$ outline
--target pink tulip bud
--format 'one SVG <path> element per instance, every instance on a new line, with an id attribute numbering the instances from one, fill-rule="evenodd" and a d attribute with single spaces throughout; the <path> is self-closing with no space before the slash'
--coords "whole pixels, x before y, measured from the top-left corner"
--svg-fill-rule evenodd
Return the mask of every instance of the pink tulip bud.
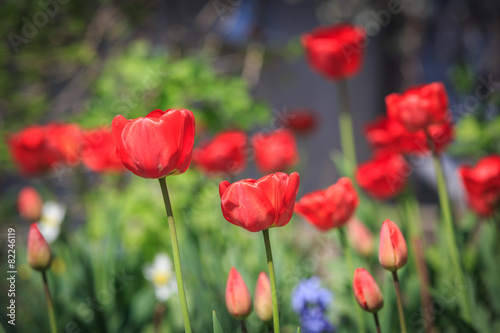
<path id="1" fill-rule="evenodd" d="M 42 200 L 38 192 L 32 187 L 28 186 L 25 187 L 19 192 L 17 204 L 19 213 L 21 217 L 29 221 L 35 221 L 39 219 L 41 215 L 42 207 Z"/>
<path id="2" fill-rule="evenodd" d="M 354 273 L 353 284 L 353 291 L 356 299 L 360 306 L 366 311 L 374 313 L 379 311 L 383 306 L 383 297 L 379 287 L 370 273 L 363 268 L 357 268 Z"/>
<path id="3" fill-rule="evenodd" d="M 407 261 L 407 245 L 402 233 L 395 223 L 387 219 L 383 222 L 380 234 L 379 259 L 380 264 L 387 270 L 392 271 L 396 271 L 406 265 Z"/>
<path id="4" fill-rule="evenodd" d="M 271 287 L 269 278 L 265 272 L 261 272 L 258 278 L 255 290 L 254 303 L 255 310 L 258 317 L 264 322 L 270 321 L 273 315 L 272 310 L 272 300 Z"/>
<path id="5" fill-rule="evenodd" d="M 29 264 L 33 269 L 38 270 L 43 272 L 50 267 L 52 257 L 49 245 L 48 244 L 40 232 L 36 223 L 32 223 L 28 234 L 27 255 L 27 259 Z"/>
<path id="6" fill-rule="evenodd" d="M 352 218 L 346 226 L 348 239 L 350 243 L 357 252 L 361 255 L 365 257 L 371 256 L 374 250 L 375 245 L 372 233 L 371 232 L 366 225 L 356 218 Z"/>
<path id="7" fill-rule="evenodd" d="M 238 319 L 244 319 L 250 314 L 252 306 L 252 302 L 250 293 L 243 279 L 237 270 L 233 266 L 229 273 L 226 288 L 225 299 L 226 297 L 226 306 L 229 313 L 233 316 Z"/>

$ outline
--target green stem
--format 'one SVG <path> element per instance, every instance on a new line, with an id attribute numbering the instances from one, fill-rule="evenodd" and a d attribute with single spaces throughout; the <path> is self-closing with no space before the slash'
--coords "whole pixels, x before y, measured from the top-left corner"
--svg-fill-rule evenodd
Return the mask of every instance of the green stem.
<path id="1" fill-rule="evenodd" d="M 347 243 L 345 229 L 343 227 L 339 228 L 340 239 L 345 257 L 346 258 L 347 266 L 349 271 L 350 281 L 354 280 L 353 279 L 354 269 L 354 265 L 350 248 Z M 365 332 L 365 326 L 363 314 L 361 307 L 359 307 L 353 293 L 352 294 L 352 299 L 354 306 L 356 310 L 356 314 L 358 326 L 358 332 L 363 333 Z M 352 291 L 352 284 L 351 289 Z"/>
<path id="2" fill-rule="evenodd" d="M 419 280 L 420 284 L 420 293 L 421 303 L 424 309 L 430 309 L 431 303 L 431 299 L 429 291 L 429 283 L 428 272 L 425 260 L 423 246 L 423 231 L 418 204 L 415 196 L 405 191 L 399 198 L 402 202 L 405 211 L 404 215 L 408 225 L 410 234 L 410 244 L 413 255 L 412 256 Z M 425 321 L 426 332 L 433 332 L 433 323 L 432 319 L 426 316 Z"/>
<path id="3" fill-rule="evenodd" d="M 56 321 L 55 318 L 52 301 L 45 271 L 42 272 L 42 273 L 44 288 L 46 299 L 48 313 L 51 330 L 52 333 L 57 333 Z"/>
<path id="4" fill-rule="evenodd" d="M 341 141 L 342 152 L 347 163 L 344 163 L 347 172 L 357 165 L 356 158 L 355 140 L 354 138 L 350 107 L 348 90 L 347 81 L 341 80 L 336 83 L 337 89 L 337 96 L 339 103 L 340 112 L 339 113 L 339 126 Z"/>
<path id="5" fill-rule="evenodd" d="M 373 314 L 375 322 L 377 333 L 381 333 L 380 322 L 379 324 L 378 314 L 379 313 L 375 312 Z"/>
<path id="6" fill-rule="evenodd" d="M 435 168 L 438 193 L 445 229 L 447 245 L 449 254 L 455 275 L 460 285 L 460 289 L 459 296 L 463 315 L 466 322 L 471 323 L 471 311 L 469 304 L 466 288 L 465 276 L 460 263 L 458 250 L 453 223 L 450 202 L 448 194 L 443 170 L 439 156 L 433 151 L 433 160 Z"/>
<path id="7" fill-rule="evenodd" d="M 395 288 L 397 303 L 399 318 L 401 330 L 401 333 L 406 333 L 406 328 L 404 315 L 401 296 L 399 281 L 397 273 L 397 271 L 393 271 L 392 274 Z"/>
<path id="8" fill-rule="evenodd" d="M 271 287 L 272 295 L 273 315 L 274 333 L 280 333 L 279 313 L 278 304 L 276 282 L 271 247 L 269 236 L 269 229 L 262 230 L 263 234 L 264 240 L 267 258 Z"/>
<path id="9" fill-rule="evenodd" d="M 172 245 L 174 264 L 179 295 L 181 306 L 181 310 L 183 318 L 185 330 L 186 333 L 192 333 L 191 329 L 187 304 L 183 280 L 181 264 L 179 247 L 174 218 L 171 205 L 166 182 L 166 178 L 165 177 L 158 179 L 159 181 L 163 196 L 167 217 L 171 239 Z"/>
<path id="10" fill-rule="evenodd" d="M 241 328 L 241 332 L 244 333 L 248 333 L 248 332 L 245 319 L 242 319 L 240 322 Z"/>

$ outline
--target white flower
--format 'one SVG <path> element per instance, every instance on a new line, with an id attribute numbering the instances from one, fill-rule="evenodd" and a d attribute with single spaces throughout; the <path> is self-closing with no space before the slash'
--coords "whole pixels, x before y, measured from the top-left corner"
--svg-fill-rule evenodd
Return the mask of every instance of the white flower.
<path id="1" fill-rule="evenodd" d="M 154 259 L 153 263 L 146 265 L 143 269 L 143 273 L 146 279 L 152 282 L 155 288 L 155 293 L 158 300 L 163 302 L 167 300 L 177 291 L 176 280 L 172 266 L 171 260 L 167 254 L 163 253 L 158 253 Z"/>
<path id="2" fill-rule="evenodd" d="M 38 223 L 38 227 L 41 233 L 44 237 L 47 242 L 51 243 L 56 240 L 60 233 L 60 226 L 65 216 L 66 208 L 61 204 L 50 201 L 44 203 L 42 209 L 42 215 L 40 220 Z"/>

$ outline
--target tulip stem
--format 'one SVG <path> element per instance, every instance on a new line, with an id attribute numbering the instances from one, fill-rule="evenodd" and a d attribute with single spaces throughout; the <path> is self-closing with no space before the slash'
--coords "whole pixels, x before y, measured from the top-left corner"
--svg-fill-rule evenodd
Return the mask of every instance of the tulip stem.
<path id="1" fill-rule="evenodd" d="M 42 273 L 44 288 L 46 299 L 48 313 L 51 330 L 52 333 L 57 333 L 57 330 L 55 317 L 53 307 L 52 300 L 49 288 L 45 271 L 42 272 Z"/>
<path id="2" fill-rule="evenodd" d="M 379 322 L 378 314 L 379 313 L 375 312 L 373 314 L 375 322 L 377 333 L 381 333 L 380 323 Z"/>
<path id="3" fill-rule="evenodd" d="M 270 241 L 269 236 L 269 229 L 262 230 L 263 234 L 264 240 L 267 258 L 268 264 L 269 274 L 270 278 L 272 295 L 273 315 L 274 333 L 280 333 L 279 313 L 278 304 L 276 281 L 273 260 Z"/>
<path id="4" fill-rule="evenodd" d="M 341 80 L 336 83 L 337 89 L 337 96 L 340 110 L 339 113 L 339 126 L 341 141 L 342 152 L 344 157 L 344 164 L 347 173 L 357 165 L 356 158 L 355 142 L 352 123 L 347 81 L 345 80 Z"/>
<path id="5" fill-rule="evenodd" d="M 347 243 L 345 229 L 343 227 L 339 228 L 340 239 L 343 250 L 347 264 L 348 269 L 349 271 L 350 281 L 353 281 L 354 267 L 351 250 Z M 358 327 L 358 332 L 365 333 L 365 325 L 364 321 L 363 312 L 361 308 L 357 306 L 357 302 L 353 292 L 352 300 L 354 304 L 354 308 L 356 308 L 356 312 Z M 351 287 L 352 290 L 352 284 Z"/>
<path id="6" fill-rule="evenodd" d="M 395 288 L 397 303 L 399 318 L 401 330 L 402 333 L 406 333 L 406 328 L 404 315 L 401 296 L 399 280 L 398 278 L 397 271 L 393 271 L 392 274 Z"/>
<path id="7" fill-rule="evenodd" d="M 454 271 L 460 287 L 460 298 L 462 313 L 466 322 L 471 323 L 471 311 L 469 305 L 468 296 L 466 290 L 466 285 L 464 273 L 460 264 L 459 255 L 452 218 L 451 207 L 446 185 L 446 183 L 440 157 L 433 150 L 433 160 L 435 169 L 438 193 L 445 229 L 448 250 Z"/>
<path id="8" fill-rule="evenodd" d="M 181 264 L 179 247 L 174 218 L 169 196 L 165 177 L 158 179 L 160 184 L 164 201 L 167 217 L 172 245 L 174 264 L 179 295 L 181 306 L 181 310 L 183 318 L 185 330 L 186 333 L 192 333 L 191 329 L 187 304 L 183 280 Z"/>
<path id="9" fill-rule="evenodd" d="M 241 332 L 244 333 L 248 333 L 248 331 L 246 325 L 245 319 L 242 319 L 240 322 L 241 328 Z"/>

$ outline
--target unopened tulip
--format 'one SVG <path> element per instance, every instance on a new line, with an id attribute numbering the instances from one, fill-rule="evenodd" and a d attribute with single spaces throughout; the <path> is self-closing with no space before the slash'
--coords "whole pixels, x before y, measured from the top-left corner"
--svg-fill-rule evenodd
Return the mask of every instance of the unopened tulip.
<path id="1" fill-rule="evenodd" d="M 170 109 L 165 111 L 159 110 L 152 111 L 145 117 L 129 120 L 121 115 L 116 116 L 112 122 L 112 132 L 116 147 L 116 153 L 125 167 L 137 175 L 144 178 L 162 178 L 168 175 L 175 175 L 184 173 L 190 164 L 195 132 L 195 121 L 192 112 L 184 109 L 180 110 Z"/>
<path id="2" fill-rule="evenodd" d="M 374 250 L 375 244 L 372 233 L 365 224 L 356 218 L 352 218 L 346 225 L 348 239 L 350 243 L 357 252 L 361 255 L 365 257 L 371 256 Z"/>
<path id="3" fill-rule="evenodd" d="M 227 181 L 220 182 L 219 191 L 221 199 L 221 207 L 224 218 L 231 223 L 252 232 L 258 232 L 273 227 L 280 227 L 288 224 L 293 214 L 295 200 L 299 185 L 299 175 L 295 172 L 290 175 L 281 172 L 277 172 L 263 177 L 257 180 L 251 179 L 240 180 L 231 184 Z"/>
<path id="4" fill-rule="evenodd" d="M 272 318 L 272 297 L 271 286 L 269 278 L 265 272 L 261 272 L 258 278 L 255 290 L 254 302 L 254 306 L 257 316 L 264 322 L 270 321 Z"/>
<path id="5" fill-rule="evenodd" d="M 17 203 L 19 214 L 25 219 L 29 221 L 35 221 L 39 219 L 41 215 L 42 209 L 42 199 L 37 191 L 33 187 L 27 186 L 22 189 L 19 194 Z"/>
<path id="6" fill-rule="evenodd" d="M 396 271 L 406 265 L 407 261 L 407 245 L 402 233 L 395 223 L 387 219 L 383 222 L 380 234 L 379 255 L 379 263 L 387 270 L 392 271 Z"/>
<path id="7" fill-rule="evenodd" d="M 353 290 L 356 300 L 363 310 L 374 313 L 379 311 L 383 306 L 383 297 L 379 287 L 370 273 L 363 268 L 357 268 L 354 273 L 353 282 Z"/>
<path id="8" fill-rule="evenodd" d="M 33 269 L 38 270 L 43 272 L 50 267 L 52 257 L 50 248 L 48 244 L 40 232 L 36 223 L 32 223 L 28 234 L 27 253 L 27 257 L 28 263 Z"/>
<path id="9" fill-rule="evenodd" d="M 252 302 L 250 293 L 243 279 L 237 270 L 233 266 L 229 273 L 228 280 L 227 280 L 225 296 L 227 311 L 233 316 L 238 319 L 244 319 L 250 314 L 252 307 Z"/>

